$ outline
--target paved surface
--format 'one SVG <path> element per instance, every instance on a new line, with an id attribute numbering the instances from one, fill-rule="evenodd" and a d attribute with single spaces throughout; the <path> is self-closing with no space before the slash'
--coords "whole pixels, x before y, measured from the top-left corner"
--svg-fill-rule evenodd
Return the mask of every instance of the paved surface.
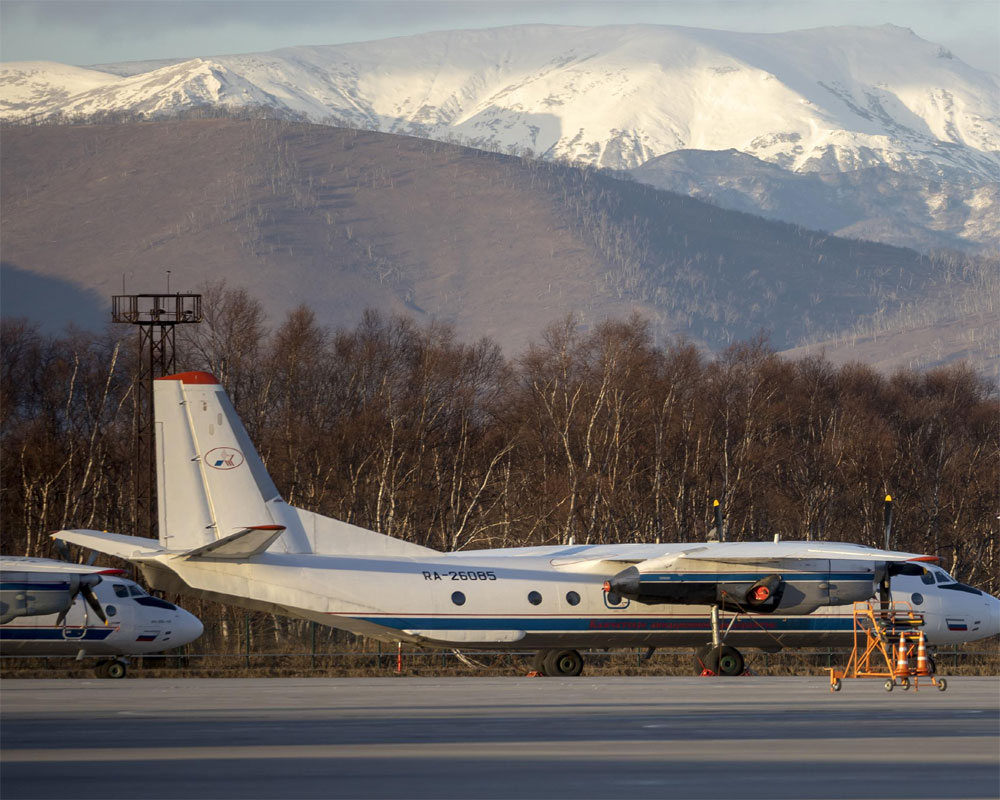
<path id="1" fill-rule="evenodd" d="M 997 798 L 1000 793 L 1000 681 L 989 678 L 954 678 L 944 694 L 931 688 L 885 693 L 879 681 L 847 681 L 842 692 L 830 694 L 825 678 L 474 678 L 90 680 L 0 680 L 0 795 L 5 800 L 28 798 L 378 798 L 739 798 Z"/>

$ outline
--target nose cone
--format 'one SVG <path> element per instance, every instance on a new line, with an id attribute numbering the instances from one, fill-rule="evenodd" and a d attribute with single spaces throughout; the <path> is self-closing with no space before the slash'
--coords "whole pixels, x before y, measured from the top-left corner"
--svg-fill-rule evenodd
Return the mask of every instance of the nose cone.
<path id="1" fill-rule="evenodd" d="M 987 632 L 987 636 L 994 636 L 1000 634 L 1000 598 L 992 596 L 988 596 L 987 605 L 987 618 L 984 626 Z"/>
<path id="2" fill-rule="evenodd" d="M 177 608 L 177 620 L 174 626 L 174 646 L 180 646 L 189 643 L 200 637 L 204 630 L 203 625 L 199 618 L 183 609 Z"/>

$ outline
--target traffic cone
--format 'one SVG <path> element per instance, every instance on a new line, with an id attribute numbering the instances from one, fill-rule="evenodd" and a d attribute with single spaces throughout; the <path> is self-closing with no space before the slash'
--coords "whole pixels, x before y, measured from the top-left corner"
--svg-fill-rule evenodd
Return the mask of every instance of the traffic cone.
<path id="1" fill-rule="evenodd" d="M 917 661 L 916 676 L 930 676 L 929 666 L 927 656 L 925 644 L 925 634 L 921 632 L 918 642 Z"/>
<path id="2" fill-rule="evenodd" d="M 905 638 L 905 633 L 900 634 L 897 658 L 897 664 L 895 672 L 895 677 L 907 677 L 910 675 Z"/>

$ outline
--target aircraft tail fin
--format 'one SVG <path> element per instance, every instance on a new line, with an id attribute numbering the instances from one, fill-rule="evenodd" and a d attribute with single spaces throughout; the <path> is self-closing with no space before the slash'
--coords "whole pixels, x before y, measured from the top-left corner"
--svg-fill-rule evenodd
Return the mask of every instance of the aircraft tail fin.
<path id="1" fill-rule="evenodd" d="M 171 550 L 214 552 L 218 558 L 223 551 L 246 557 L 263 549 L 244 547 L 221 548 L 220 542 L 234 535 L 254 531 L 259 542 L 266 541 L 268 546 L 284 533 L 285 550 L 292 552 L 309 552 L 300 525 L 279 520 L 284 503 L 223 387 L 211 374 L 204 372 L 186 372 L 154 380 L 159 528 L 160 544 Z"/>
<path id="2" fill-rule="evenodd" d="M 271 549 L 290 553 L 423 555 L 434 551 L 287 505 L 280 496 L 224 388 L 207 372 L 186 372 L 154 380 L 159 526 L 159 540 L 162 547 L 183 558 L 245 560 Z"/>

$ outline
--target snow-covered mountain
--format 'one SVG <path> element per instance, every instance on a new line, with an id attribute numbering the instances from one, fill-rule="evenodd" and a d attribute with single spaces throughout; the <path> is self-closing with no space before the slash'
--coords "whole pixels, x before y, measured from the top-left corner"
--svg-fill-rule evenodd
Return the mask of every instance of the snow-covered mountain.
<path id="1" fill-rule="evenodd" d="M 737 151 L 714 151 L 682 150 L 652 159 L 629 172 L 638 180 L 656 187 L 700 199 L 724 208 L 762 216 L 850 238 L 872 240 L 925 252 L 949 249 L 996 255 L 1000 233 L 1000 181 L 951 170 L 950 178 L 913 171 L 874 167 L 843 172 L 792 172 Z"/>
<path id="2" fill-rule="evenodd" d="M 11 63 L 0 67 L 0 119 L 123 112 L 154 116 L 205 106 L 266 106 L 276 113 L 316 121 L 445 140 L 616 169 L 633 169 L 676 150 L 737 151 L 790 172 L 828 174 L 881 169 L 954 185 L 995 183 L 1000 172 L 1000 77 L 967 66 L 942 48 L 896 26 L 825 28 L 777 34 L 751 34 L 661 26 L 634 25 L 590 28 L 533 25 L 481 30 L 442 32 L 357 44 L 288 48 L 267 53 L 121 65 L 82 70 L 58 65 Z M 963 223 L 948 233 L 976 243 L 980 234 Z M 927 199 L 944 207 L 971 200 L 948 196 Z"/>

